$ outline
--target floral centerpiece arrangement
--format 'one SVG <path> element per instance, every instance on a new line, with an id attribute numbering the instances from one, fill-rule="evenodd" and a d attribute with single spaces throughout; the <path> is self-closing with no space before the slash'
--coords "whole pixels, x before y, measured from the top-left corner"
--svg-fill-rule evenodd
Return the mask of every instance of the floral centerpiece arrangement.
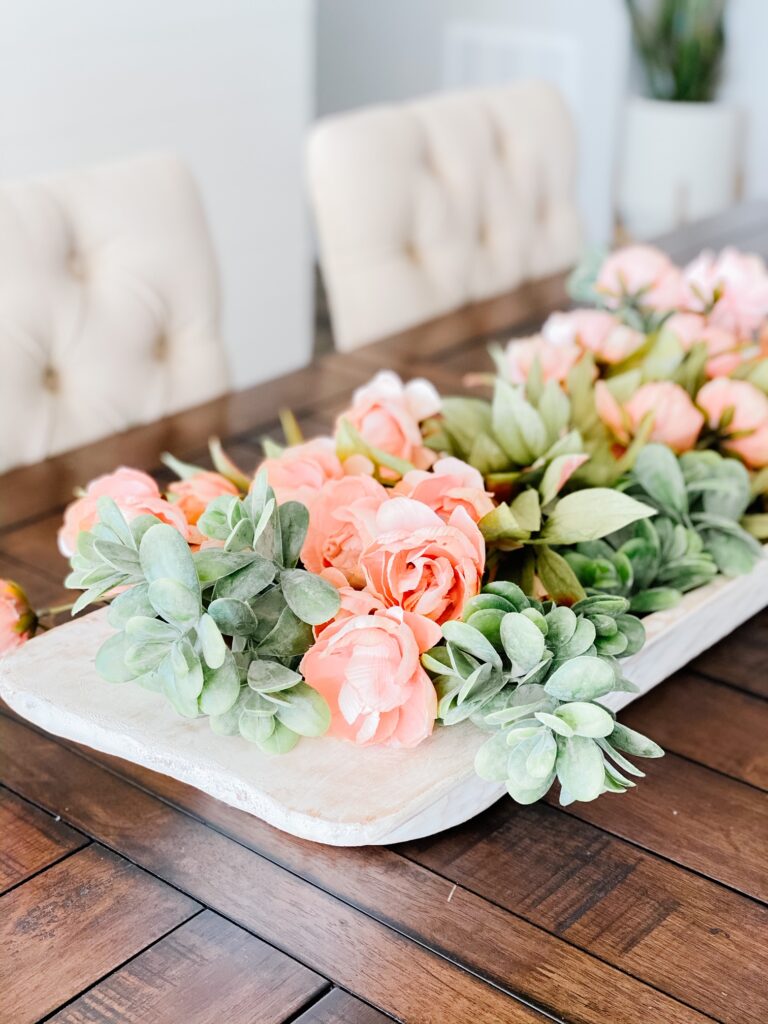
<path id="1" fill-rule="evenodd" d="M 206 716 L 213 731 L 275 754 L 288 752 L 304 737 L 335 736 L 356 744 L 409 748 L 427 740 L 433 730 L 469 720 L 489 735 L 475 758 L 479 775 L 504 783 L 514 799 L 529 804 L 558 783 L 561 803 L 627 791 L 643 773 L 628 757 L 659 757 L 663 751 L 651 740 L 621 725 L 599 698 L 634 688 L 621 663 L 644 644 L 643 614 L 675 606 L 685 591 L 751 570 L 768 535 L 768 334 L 768 275 L 760 259 L 731 251 L 700 257 L 682 271 L 655 249 L 635 246 L 579 269 L 572 281 L 573 294 L 592 305 L 551 316 L 538 335 L 493 350 L 497 372 L 468 382 L 490 389 L 490 397 L 441 397 L 426 380 L 403 381 L 386 371 L 358 390 L 332 436 L 305 441 L 289 418 L 289 446 L 265 442 L 265 457 L 254 476 L 246 475 L 212 442 L 213 472 L 163 457 L 179 478 L 163 495 L 151 476 L 126 467 L 91 482 L 66 511 L 58 542 L 73 566 L 67 584 L 82 591 L 72 612 L 106 600 L 114 632 L 97 653 L 96 666 L 106 681 L 156 690 L 182 717 Z M 0 637 L 7 648 L 32 636 L 39 618 L 15 584 L 0 589 Z"/>

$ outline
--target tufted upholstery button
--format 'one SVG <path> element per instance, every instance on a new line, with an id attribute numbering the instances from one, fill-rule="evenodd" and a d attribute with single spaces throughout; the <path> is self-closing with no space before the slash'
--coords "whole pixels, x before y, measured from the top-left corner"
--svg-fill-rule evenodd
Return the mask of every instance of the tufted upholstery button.
<path id="1" fill-rule="evenodd" d="M 86 263 L 83 254 L 73 249 L 69 255 L 67 261 L 69 271 L 75 278 L 83 279 L 86 275 Z"/>
<path id="2" fill-rule="evenodd" d="M 58 371 L 53 367 L 49 365 L 44 368 L 42 378 L 42 382 L 44 389 L 53 394 L 59 393 L 60 387 L 60 377 Z"/>
<path id="3" fill-rule="evenodd" d="M 582 238 L 576 195 L 576 142 L 573 124 L 564 100 L 551 84 L 531 80 L 497 88 L 438 94 L 404 104 L 363 109 L 323 119 L 313 129 L 308 147 L 309 184 L 317 225 L 324 279 L 328 290 L 336 344 L 342 352 L 468 304 L 501 294 L 527 281 L 569 268 L 579 256 Z"/>
<path id="4" fill-rule="evenodd" d="M 167 361 L 170 353 L 170 344 L 166 334 L 160 334 L 156 339 L 154 344 L 153 351 L 154 358 L 159 362 L 163 362 Z"/>
<path id="5" fill-rule="evenodd" d="M 173 156 L 150 156 L 23 181 L 0 183 L 0 358 L 3 398 L 0 402 L 0 473 L 16 465 L 35 461 L 215 398 L 227 389 L 226 359 L 220 337 L 217 269 L 197 189 L 186 167 Z"/>
<path id="6" fill-rule="evenodd" d="M 410 241 L 405 244 L 404 250 L 407 258 L 413 263 L 418 264 L 421 260 L 419 252 L 414 242 Z"/>

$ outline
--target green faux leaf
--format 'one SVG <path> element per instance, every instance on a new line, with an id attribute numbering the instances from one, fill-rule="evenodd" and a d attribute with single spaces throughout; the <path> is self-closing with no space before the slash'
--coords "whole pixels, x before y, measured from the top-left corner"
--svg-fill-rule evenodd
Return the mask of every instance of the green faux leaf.
<path id="1" fill-rule="evenodd" d="M 561 705 L 555 712 L 555 716 L 567 724 L 575 735 L 593 738 L 609 736 L 614 728 L 614 721 L 610 714 L 603 708 L 596 704 L 587 702 L 572 702 Z"/>
<path id="2" fill-rule="evenodd" d="M 239 715 L 239 730 L 242 737 L 250 742 L 254 743 L 263 749 L 263 745 L 268 741 L 278 724 L 273 716 L 256 714 L 245 708 Z"/>
<path id="3" fill-rule="evenodd" d="M 511 663 L 513 676 L 521 676 L 533 669 L 543 658 L 545 647 L 545 639 L 540 629 L 530 619 L 518 612 L 510 612 L 505 615 L 501 623 L 500 631 L 501 639 L 505 652 Z"/>
<path id="4" fill-rule="evenodd" d="M 507 734 L 501 731 L 493 734 L 478 750 L 475 756 L 474 767 L 477 774 L 482 778 L 488 781 L 505 781 L 507 777 L 507 767 L 510 751 L 507 741 Z"/>
<path id="5" fill-rule="evenodd" d="M 214 716 L 222 715 L 235 705 L 240 692 L 240 678 L 234 658 L 230 651 L 225 648 L 225 655 L 220 665 L 214 668 L 203 665 L 203 688 L 198 700 L 199 709 L 201 713 Z"/>
<path id="6" fill-rule="evenodd" d="M 714 558 L 718 568 L 723 575 L 730 577 L 735 577 L 750 572 L 762 553 L 753 538 L 746 533 L 742 536 L 714 529 L 701 532 L 708 550 Z"/>
<path id="7" fill-rule="evenodd" d="M 601 750 L 592 739 L 580 736 L 574 736 L 569 738 L 559 737 L 558 742 L 558 751 L 556 771 L 563 790 L 574 800 L 587 802 L 595 799 L 602 793 L 605 772 Z"/>
<path id="8" fill-rule="evenodd" d="M 258 692 L 271 693 L 279 692 L 293 687 L 302 682 L 302 676 L 298 673 L 276 661 L 268 659 L 259 659 L 251 662 L 248 668 L 247 679 L 249 686 Z"/>
<path id="9" fill-rule="evenodd" d="M 301 737 L 295 732 L 278 720 L 275 720 L 273 729 L 268 738 L 259 742 L 259 746 L 264 752 L 277 755 L 287 753 L 295 747 Z"/>
<path id="10" fill-rule="evenodd" d="M 535 713 L 534 717 L 540 722 L 552 730 L 555 734 L 566 737 L 574 736 L 574 731 L 567 722 L 552 713 L 539 711 Z"/>
<path id="11" fill-rule="evenodd" d="M 530 603 L 523 590 L 514 582 L 507 580 L 496 580 L 483 587 L 483 595 L 489 594 L 501 597 L 508 601 L 513 607 L 514 610 L 521 611 L 525 608 L 529 607 Z"/>
<path id="12" fill-rule="evenodd" d="M 224 663 L 228 650 L 221 633 L 214 619 L 208 614 L 204 614 L 200 617 L 197 627 L 198 638 L 205 663 L 211 669 L 215 670 L 221 667 Z"/>
<path id="13" fill-rule="evenodd" d="M 567 495 L 559 500 L 551 513 L 542 533 L 542 539 L 551 544 L 573 544 L 603 537 L 637 520 L 655 515 L 656 510 L 619 491 L 608 488 L 587 488 Z"/>
<path id="14" fill-rule="evenodd" d="M 534 741 L 526 759 L 525 765 L 528 775 L 538 779 L 544 779 L 549 777 L 553 774 L 557 752 L 557 744 L 553 734 L 546 728 Z"/>
<path id="15" fill-rule="evenodd" d="M 295 614 L 290 607 L 285 606 L 274 626 L 260 642 L 259 651 L 261 655 L 283 660 L 304 654 L 311 644 L 313 640 L 312 628 Z"/>
<path id="16" fill-rule="evenodd" d="M 320 625 L 332 619 L 340 607 L 339 591 L 330 583 L 318 575 L 299 569 L 290 569 L 282 572 L 280 578 L 282 591 L 288 606 L 300 620 L 311 625 Z"/>
<path id="17" fill-rule="evenodd" d="M 331 721 L 331 713 L 328 704 L 319 692 L 302 682 L 281 694 L 287 702 L 287 706 L 281 706 L 276 713 L 280 723 L 299 735 L 311 737 L 321 736 L 327 731 Z"/>
<path id="18" fill-rule="evenodd" d="M 251 551 L 233 552 L 227 552 L 220 548 L 208 548 L 199 551 L 192 555 L 199 581 L 203 586 L 214 583 L 223 577 L 226 577 L 248 565 L 260 557 Z"/>
<path id="19" fill-rule="evenodd" d="M 682 593 L 674 588 L 664 587 L 655 587 L 637 593 L 630 599 L 630 612 L 637 614 L 646 614 L 658 611 L 662 611 L 676 606 L 682 598 Z"/>
<path id="20" fill-rule="evenodd" d="M 500 628 L 502 619 L 506 613 L 499 608 L 481 608 L 464 620 L 474 629 L 478 630 L 497 649 L 501 647 Z"/>
<path id="21" fill-rule="evenodd" d="M 550 547 L 546 545 L 542 545 L 537 548 L 535 558 L 536 572 L 549 597 L 559 605 L 571 605 L 581 600 L 586 596 L 584 590 L 572 568 L 564 558 Z"/>
<path id="22" fill-rule="evenodd" d="M 280 521 L 282 544 L 282 564 L 287 568 L 293 568 L 298 562 L 309 524 L 309 512 L 304 505 L 296 501 L 289 501 L 279 506 L 278 512 Z"/>
<path id="23" fill-rule="evenodd" d="M 541 527 L 541 512 L 538 492 L 532 488 L 527 488 L 520 493 L 510 505 L 510 511 L 524 531 L 531 533 L 538 532 Z"/>
<path id="24" fill-rule="evenodd" d="M 202 690 L 204 683 L 204 676 L 201 662 L 188 640 L 183 639 L 172 647 L 169 660 L 178 694 L 185 700 L 197 700 Z"/>
<path id="25" fill-rule="evenodd" d="M 104 495 L 97 499 L 98 521 L 110 529 L 119 543 L 131 550 L 135 550 L 135 543 L 130 527 L 115 501 L 111 497 Z"/>
<path id="26" fill-rule="evenodd" d="M 595 640 L 596 632 L 594 625 L 589 619 L 581 617 L 577 621 L 576 628 L 572 637 L 567 641 L 556 647 L 556 657 L 558 661 L 562 661 L 584 655 L 591 647 Z"/>
<path id="27" fill-rule="evenodd" d="M 126 622 L 125 629 L 126 634 L 131 638 L 133 644 L 140 641 L 157 642 L 168 644 L 175 642 L 179 637 L 179 632 L 177 628 L 157 618 L 152 614 L 148 616 L 135 615 Z"/>
<path id="28" fill-rule="evenodd" d="M 578 619 L 575 613 L 571 608 L 563 606 L 557 606 L 547 613 L 546 620 L 548 629 L 547 634 L 548 643 L 557 650 L 571 640 L 577 630 Z"/>
<path id="29" fill-rule="evenodd" d="M 639 453 L 634 463 L 633 475 L 650 498 L 657 504 L 660 509 L 674 518 L 679 519 L 688 513 L 688 501 L 684 477 L 676 456 L 666 445 L 656 444 L 648 444 Z"/>
<path id="30" fill-rule="evenodd" d="M 96 553 L 115 571 L 141 577 L 141 570 L 139 563 L 138 552 L 132 547 L 127 547 L 123 544 L 96 540 L 94 546 Z"/>
<path id="31" fill-rule="evenodd" d="M 216 598 L 232 598 L 244 601 L 250 599 L 263 592 L 274 580 L 276 573 L 276 568 L 274 563 L 259 555 L 254 553 L 247 564 L 230 574 L 225 575 L 216 582 L 215 591 Z M 236 556 L 240 553 L 224 553 L 229 557 Z"/>
<path id="32" fill-rule="evenodd" d="M 171 643 L 167 640 L 148 641 L 144 639 L 138 639 L 126 633 L 131 642 L 125 652 L 125 665 L 136 675 L 141 675 L 156 669 L 172 649 Z"/>
<path id="33" fill-rule="evenodd" d="M 160 523 L 148 529 L 142 538 L 139 551 L 141 566 L 147 581 L 151 583 L 160 579 L 171 579 L 181 584 L 193 593 L 199 592 L 199 583 L 193 559 L 186 541 L 176 529 L 164 523 Z"/>
<path id="34" fill-rule="evenodd" d="M 635 756 L 654 758 L 664 756 L 664 750 L 652 740 L 637 732 L 615 721 L 613 729 L 608 738 L 612 746 Z"/>
<path id="35" fill-rule="evenodd" d="M 116 629 L 122 629 L 130 619 L 136 616 L 152 617 L 155 613 L 155 609 L 151 604 L 148 597 L 148 587 L 146 583 L 137 585 L 123 592 L 112 600 L 107 615 L 108 622 Z"/>
<path id="36" fill-rule="evenodd" d="M 509 505 L 505 503 L 500 503 L 480 520 L 479 527 L 485 540 L 490 544 L 499 544 L 503 542 L 518 542 L 530 539 L 530 532 L 524 528 L 512 511 Z"/>
<path id="37" fill-rule="evenodd" d="M 117 587 L 126 583 L 127 577 L 123 574 L 115 574 L 90 587 L 81 594 L 75 602 L 71 610 L 71 615 L 75 616 L 86 607 L 90 604 L 98 600 Z"/>
<path id="38" fill-rule="evenodd" d="M 155 578 L 150 582 L 148 590 L 148 598 L 156 613 L 167 621 L 183 629 L 190 629 L 197 623 L 201 610 L 198 583 L 195 575 L 195 590 L 191 590 L 182 583 L 172 578 Z"/>
<path id="39" fill-rule="evenodd" d="M 108 637 L 100 647 L 96 655 L 95 666 L 100 675 L 109 682 L 116 683 L 128 682 L 136 678 L 139 673 L 128 667 L 126 663 L 126 653 L 135 641 L 122 632 Z"/>
<path id="40" fill-rule="evenodd" d="M 246 602 L 229 598 L 222 598 L 212 601 L 208 608 L 208 613 L 213 619 L 221 632 L 228 636 L 255 636 L 259 623 L 251 608 Z"/>
<path id="41" fill-rule="evenodd" d="M 489 663 L 497 669 L 501 669 L 502 665 L 501 659 L 494 647 L 482 633 L 465 623 L 458 621 L 448 621 L 442 625 L 443 636 L 452 645 L 480 660 Z"/>
<path id="42" fill-rule="evenodd" d="M 565 662 L 555 670 L 545 684 L 545 691 L 552 696 L 564 701 L 589 701 L 612 691 L 615 687 L 615 676 L 611 665 L 599 658 L 586 655 L 582 655 Z"/>

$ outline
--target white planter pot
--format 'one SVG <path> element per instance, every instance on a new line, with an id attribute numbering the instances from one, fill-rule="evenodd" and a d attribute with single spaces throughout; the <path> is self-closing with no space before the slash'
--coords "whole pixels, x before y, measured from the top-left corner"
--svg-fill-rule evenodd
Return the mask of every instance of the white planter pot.
<path id="1" fill-rule="evenodd" d="M 179 718 L 161 696 L 131 684 L 116 686 L 102 681 L 93 665 L 97 648 L 112 631 L 104 609 L 42 634 L 0 662 L 0 695 L 17 713 L 45 730 L 176 778 L 296 836 L 331 845 L 350 846 L 399 842 L 434 834 L 462 822 L 483 811 L 506 792 L 501 784 L 483 781 L 473 771 L 474 754 L 487 736 L 469 722 L 437 731 L 414 750 L 360 747 L 332 738 L 302 741 L 288 754 L 272 758 L 240 738 L 215 736 L 204 719 L 191 720 Z M 686 594 L 678 607 L 646 617 L 647 643 L 641 651 L 624 662 L 625 675 L 636 683 L 639 692 L 611 694 L 602 701 L 615 712 L 652 688 L 764 607 L 768 601 L 768 558 L 763 558 L 750 574 L 729 581 L 721 577 L 704 587 Z"/>
<path id="2" fill-rule="evenodd" d="M 730 206 L 736 200 L 740 163 L 740 115 L 736 108 L 720 103 L 693 103 L 660 101 L 634 97 L 627 104 L 626 123 L 618 186 L 618 210 L 623 226 L 633 238 L 644 239 L 670 231 L 685 223 L 718 213 Z"/>

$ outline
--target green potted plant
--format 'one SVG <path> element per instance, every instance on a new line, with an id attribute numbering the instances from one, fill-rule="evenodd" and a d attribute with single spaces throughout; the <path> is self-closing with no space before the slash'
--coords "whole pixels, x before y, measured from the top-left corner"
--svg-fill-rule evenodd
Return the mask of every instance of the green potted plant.
<path id="1" fill-rule="evenodd" d="M 738 110 L 717 100 L 725 47 L 725 0 L 627 0 L 634 44 L 645 82 L 645 95 L 632 97 L 628 105 L 618 195 L 621 222 L 631 236 L 639 238 L 657 235 L 685 222 L 717 213 L 734 201 L 738 174 Z"/>

